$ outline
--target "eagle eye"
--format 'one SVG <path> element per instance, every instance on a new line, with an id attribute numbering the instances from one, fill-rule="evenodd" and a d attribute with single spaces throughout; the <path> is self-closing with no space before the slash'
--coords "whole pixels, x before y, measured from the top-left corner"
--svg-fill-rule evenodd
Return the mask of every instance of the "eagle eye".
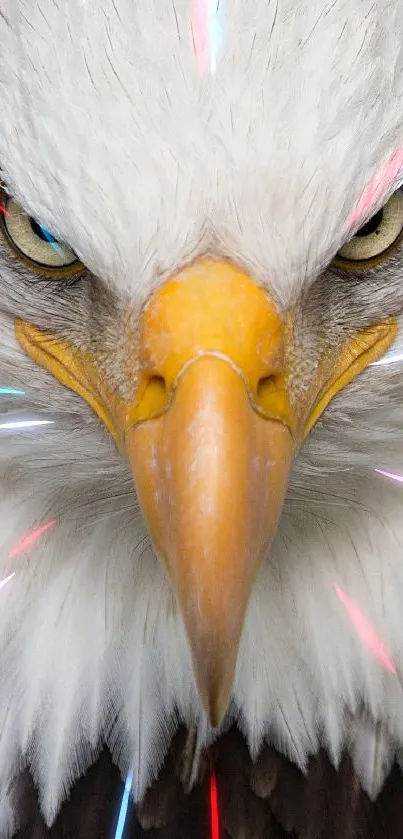
<path id="1" fill-rule="evenodd" d="M 384 206 L 364 225 L 360 228 L 352 239 L 343 246 L 336 256 L 335 263 L 337 267 L 349 269 L 362 269 L 375 267 L 388 258 L 395 250 L 403 238 L 403 189 L 395 192 Z"/>
<path id="2" fill-rule="evenodd" d="M 4 191 L 0 186 L 0 231 L 14 254 L 18 258 L 28 267 L 40 273 L 63 277 L 72 275 L 82 271 L 83 267 L 76 255 L 69 247 L 54 238 L 42 225 L 25 213 L 19 204 Z"/>

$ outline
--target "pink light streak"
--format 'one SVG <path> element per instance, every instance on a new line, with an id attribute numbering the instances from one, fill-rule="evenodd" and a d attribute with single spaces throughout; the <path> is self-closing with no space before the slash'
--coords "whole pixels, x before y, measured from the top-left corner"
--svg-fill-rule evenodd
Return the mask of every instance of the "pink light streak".
<path id="1" fill-rule="evenodd" d="M 222 44 L 222 10 L 223 0 L 192 0 L 192 6 L 190 22 L 194 52 L 199 73 L 203 76 L 208 70 L 212 76 L 216 72 L 218 60 Z"/>
<path id="2" fill-rule="evenodd" d="M 22 553 L 28 548 L 45 532 L 56 523 L 56 519 L 50 521 L 22 539 L 8 554 L 8 558 L 13 558 L 20 555 Z M 13 572 L 0 581 L 0 590 L 9 582 L 11 581 L 17 572 Z"/>
<path id="3" fill-rule="evenodd" d="M 403 476 L 398 474 L 393 473 L 379 469 L 376 468 L 374 471 L 379 474 L 385 477 L 395 481 L 399 483 L 403 483 Z"/>
<path id="4" fill-rule="evenodd" d="M 0 204 L 0 212 L 3 212 L 5 216 L 9 216 L 10 214 L 3 205 Z"/>
<path id="5" fill-rule="evenodd" d="M 353 228 L 359 223 L 360 219 L 365 217 L 381 200 L 387 192 L 398 180 L 399 175 L 403 173 L 403 147 L 394 151 L 391 155 L 380 167 L 364 191 L 348 221 L 347 225 L 347 229 Z"/>
<path id="6" fill-rule="evenodd" d="M 396 674 L 396 670 L 385 648 L 384 644 L 374 628 L 363 614 L 357 604 L 347 596 L 347 595 L 337 584 L 333 583 L 333 587 L 336 593 L 344 607 L 351 622 L 359 637 L 362 642 L 382 665 L 386 669 L 391 673 Z"/>
<path id="7" fill-rule="evenodd" d="M 22 539 L 11 551 L 9 554 L 9 558 L 13 558 L 20 555 L 22 553 L 29 547 L 43 534 L 49 529 L 56 523 L 56 519 L 50 521 Z"/>
<path id="8" fill-rule="evenodd" d="M 219 839 L 219 827 L 218 804 L 217 782 L 215 772 L 213 771 L 210 776 L 210 800 L 211 822 L 211 839 Z"/>
<path id="9" fill-rule="evenodd" d="M 209 55 L 209 0 L 193 0 L 191 18 L 191 27 L 193 42 L 193 47 L 198 69 L 200 74 L 204 74 L 208 67 Z"/>

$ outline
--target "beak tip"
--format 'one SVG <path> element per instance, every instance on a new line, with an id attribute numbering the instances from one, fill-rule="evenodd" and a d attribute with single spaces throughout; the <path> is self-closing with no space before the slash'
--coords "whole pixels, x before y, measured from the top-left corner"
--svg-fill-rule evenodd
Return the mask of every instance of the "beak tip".
<path id="1" fill-rule="evenodd" d="M 214 729 L 219 727 L 225 715 L 225 708 L 223 712 L 220 709 L 211 707 L 208 711 L 207 717 L 210 725 Z"/>
<path id="2" fill-rule="evenodd" d="M 199 692 L 206 716 L 209 723 L 212 728 L 218 728 L 222 722 L 229 707 L 231 695 L 231 683 L 226 685 L 218 680 L 209 683 L 203 690 L 199 688 Z"/>

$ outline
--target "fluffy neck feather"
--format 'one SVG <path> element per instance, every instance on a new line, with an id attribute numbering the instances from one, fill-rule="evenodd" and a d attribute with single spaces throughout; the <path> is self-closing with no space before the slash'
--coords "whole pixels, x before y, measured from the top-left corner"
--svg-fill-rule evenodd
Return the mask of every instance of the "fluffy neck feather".
<path id="1" fill-rule="evenodd" d="M 138 797 L 158 769 L 178 720 L 198 725 L 200 746 L 215 736 L 206 726 L 193 683 L 183 626 L 169 585 L 151 550 L 125 468 L 102 432 L 96 457 L 82 465 L 88 432 L 68 416 L 44 433 L 30 432 L 2 448 L 2 520 L 4 524 L 1 578 L 14 570 L 18 573 L 1 592 L 0 641 L 2 681 L 0 687 L 0 788 L 5 790 L 21 761 L 30 764 L 39 789 L 44 815 L 50 825 L 72 782 L 95 757 L 100 743 L 106 740 L 123 774 L 133 766 Z M 367 792 L 377 794 L 395 750 L 403 747 L 403 724 L 396 710 L 400 706 L 403 657 L 401 614 L 403 528 L 399 490 L 372 475 L 373 455 L 353 452 L 354 431 L 351 427 L 350 456 L 353 472 L 340 470 L 340 450 L 340 427 L 332 438 L 335 419 L 343 417 L 347 432 L 356 405 L 350 391 L 348 403 L 342 396 L 299 459 L 277 541 L 260 575 L 251 600 L 240 650 L 231 716 L 237 716 L 254 755 L 265 737 L 303 768 L 309 755 L 324 745 L 336 764 L 342 748 L 348 746 Z M 357 637 L 333 588 L 335 582 L 355 600 L 379 633 L 394 662 L 398 675 L 386 671 Z M 9 549 L 29 530 L 50 517 L 58 521 L 26 555 L 8 560 Z M 14 817 L 8 799 L 4 798 L 0 815 L 11 836 Z M 395 444 L 378 435 L 378 457 L 391 456 Z M 301 493 L 309 482 L 311 501 L 301 504 Z M 322 448 L 328 453 L 327 477 L 320 462 Z M 99 431 L 93 418 L 88 418 L 92 436 Z M 359 389 L 356 406 L 362 408 L 363 392 Z"/>

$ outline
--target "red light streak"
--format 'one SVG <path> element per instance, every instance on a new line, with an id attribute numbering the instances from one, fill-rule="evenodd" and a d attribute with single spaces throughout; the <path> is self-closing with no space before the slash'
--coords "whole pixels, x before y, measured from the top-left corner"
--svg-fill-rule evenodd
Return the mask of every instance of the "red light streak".
<path id="1" fill-rule="evenodd" d="M 213 771 L 210 776 L 210 798 L 211 820 L 211 839 L 219 839 L 219 827 L 218 806 L 217 783 L 215 772 Z"/>
<path id="2" fill-rule="evenodd" d="M 19 555 L 25 551 L 29 547 L 44 533 L 51 527 L 56 523 L 56 519 L 50 521 L 22 539 L 12 550 L 9 554 L 9 558 L 13 558 Z"/>
<path id="3" fill-rule="evenodd" d="M 9 216 L 10 214 L 3 205 L 0 205 L 0 212 L 3 212 L 5 216 Z"/>
<path id="4" fill-rule="evenodd" d="M 334 583 L 333 586 L 337 595 L 345 608 L 347 614 L 359 637 L 362 642 L 389 672 L 396 674 L 396 670 L 385 648 L 384 644 L 374 628 L 362 613 L 358 605 L 348 597 L 344 591 Z"/>

